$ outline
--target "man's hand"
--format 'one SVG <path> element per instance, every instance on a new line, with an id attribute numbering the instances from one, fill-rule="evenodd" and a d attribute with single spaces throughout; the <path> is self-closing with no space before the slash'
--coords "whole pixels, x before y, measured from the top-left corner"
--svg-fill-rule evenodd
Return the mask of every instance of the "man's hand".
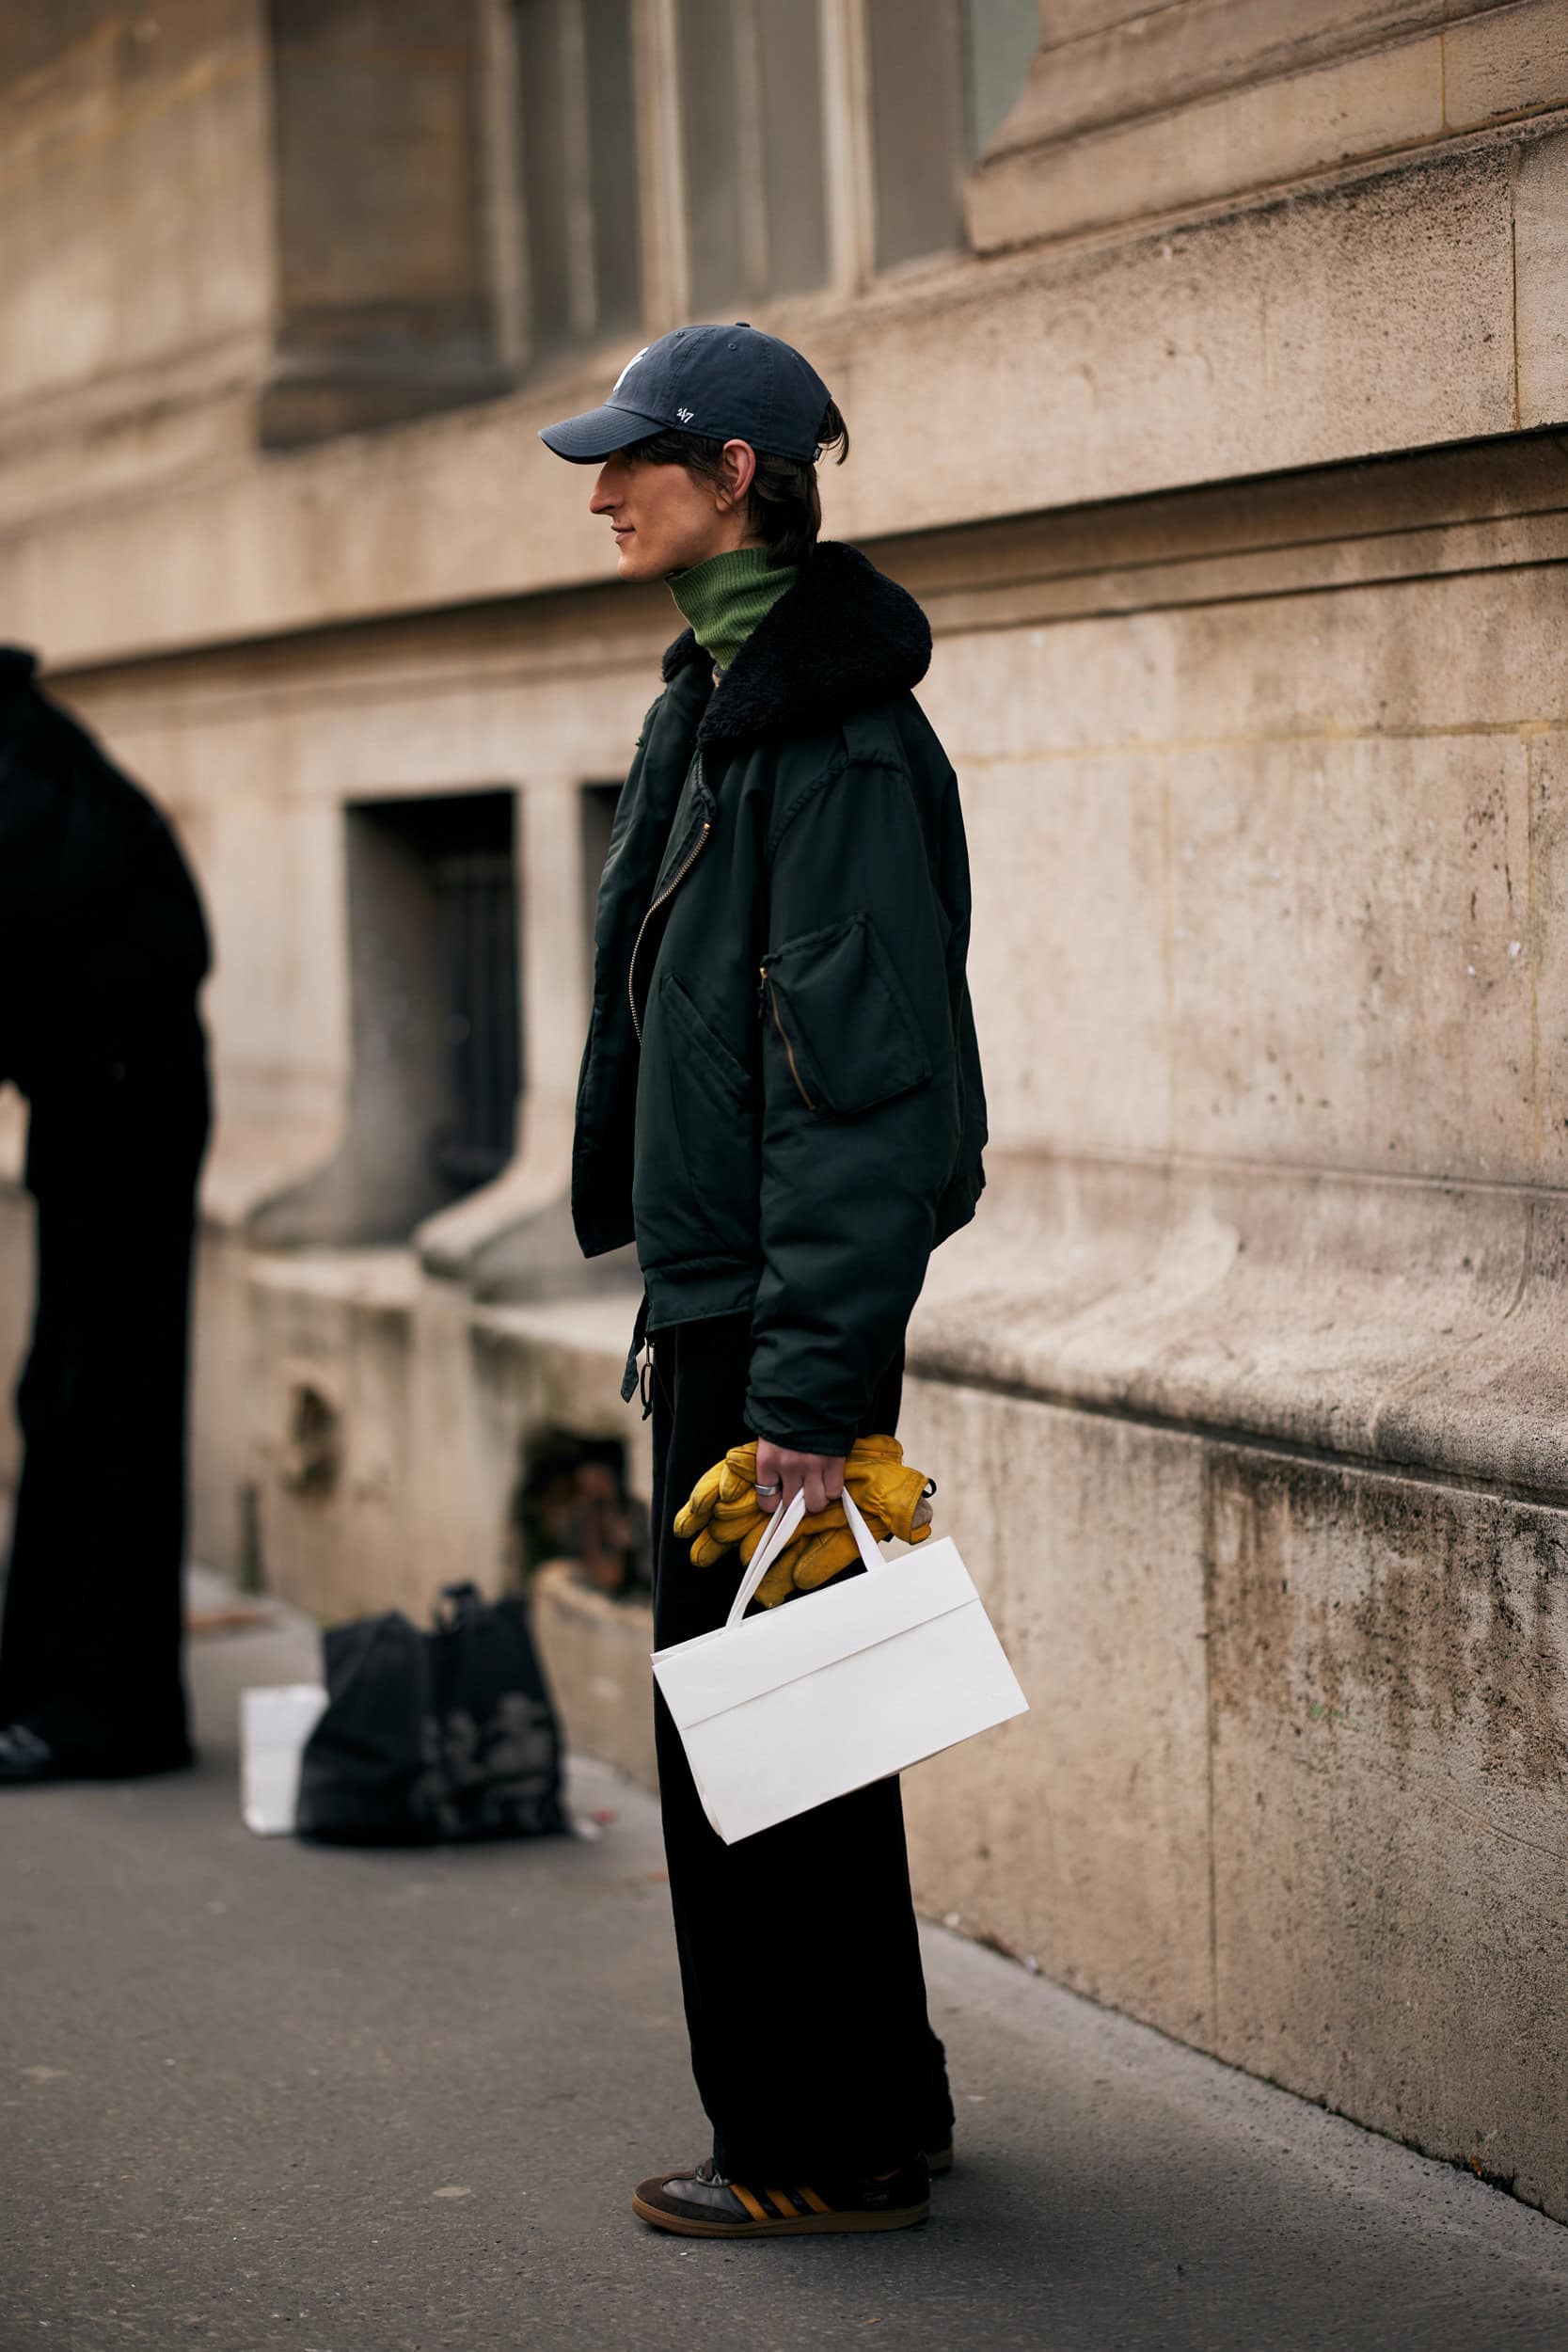
<path id="1" fill-rule="evenodd" d="M 769 1514 L 803 1488 L 807 1513 L 820 1512 L 841 1496 L 847 1458 L 789 1451 L 759 1437 L 756 1449 L 757 1491 L 760 1503 Z"/>

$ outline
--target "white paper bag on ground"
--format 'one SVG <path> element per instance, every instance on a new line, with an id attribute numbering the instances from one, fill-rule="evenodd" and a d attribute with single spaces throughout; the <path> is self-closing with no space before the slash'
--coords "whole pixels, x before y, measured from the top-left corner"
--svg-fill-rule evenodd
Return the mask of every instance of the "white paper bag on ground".
<path id="1" fill-rule="evenodd" d="M 246 1688 L 241 1695 L 242 1811 L 245 1826 L 261 1836 L 293 1834 L 302 1750 L 325 1707 L 327 1692 L 319 1684 Z"/>
<path id="2" fill-rule="evenodd" d="M 772 1518 L 722 1629 L 654 1653 L 655 1677 L 679 1730 L 707 1818 L 727 1844 L 886 1776 L 1023 1711 L 1028 1706 L 953 1540 L 930 1538 L 893 1563 L 882 1557 L 847 1489 L 843 1503 L 867 1571 L 746 1620 L 743 1615 L 773 1558 L 791 1538 L 804 1512 L 803 1495 Z"/>

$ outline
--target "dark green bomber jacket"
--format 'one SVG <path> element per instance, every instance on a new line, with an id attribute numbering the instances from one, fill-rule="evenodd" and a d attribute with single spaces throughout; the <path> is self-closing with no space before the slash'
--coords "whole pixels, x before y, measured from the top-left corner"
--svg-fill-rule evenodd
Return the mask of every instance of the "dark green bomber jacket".
<path id="1" fill-rule="evenodd" d="M 720 684 L 689 629 L 664 656 L 664 691 L 648 715 L 618 807 L 596 905 L 594 1003 L 578 1092 L 572 1188 L 575 1231 L 587 1257 L 635 1242 L 646 1292 L 626 1375 L 644 1332 L 750 1309 L 753 1339 L 743 1427 L 793 1450 L 846 1455 L 879 1375 L 901 1339 L 935 1247 L 973 1216 L 983 1184 L 986 1105 L 965 971 L 971 908 L 966 845 L 955 774 L 911 691 L 930 662 L 930 629 L 917 603 L 850 547 L 825 542 L 742 647 Z"/>

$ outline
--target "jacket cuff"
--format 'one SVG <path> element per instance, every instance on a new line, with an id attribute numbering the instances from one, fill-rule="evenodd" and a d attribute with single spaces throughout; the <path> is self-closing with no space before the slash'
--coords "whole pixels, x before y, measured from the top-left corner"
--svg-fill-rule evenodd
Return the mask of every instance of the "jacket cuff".
<path id="1" fill-rule="evenodd" d="M 748 1391 L 744 1409 L 746 1432 L 791 1451 L 847 1458 L 856 1442 L 857 1429 L 793 1420 L 787 1409 L 777 1405 L 758 1405 Z"/>

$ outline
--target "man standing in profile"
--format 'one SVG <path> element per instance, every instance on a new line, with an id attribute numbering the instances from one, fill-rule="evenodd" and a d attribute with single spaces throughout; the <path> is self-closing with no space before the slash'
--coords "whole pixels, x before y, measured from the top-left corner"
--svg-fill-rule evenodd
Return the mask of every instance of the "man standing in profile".
<path id="1" fill-rule="evenodd" d="M 24 1448 L 0 1636 L 0 1786 L 161 1772 L 192 1761 L 182 1661 L 187 1342 L 197 1182 L 210 1124 L 206 1047 L 196 999 L 210 962 L 206 928 L 197 891 L 167 823 L 87 732 L 40 691 L 30 653 L 0 646 L 0 1079 L 14 1081 L 30 1104 L 25 1181 L 36 1208 L 37 1285 L 33 1340 L 16 1400 Z"/>
<path id="2" fill-rule="evenodd" d="M 911 1534 L 923 1479 L 901 1463 L 896 1438 L 906 1327 L 934 1248 L 973 1216 L 982 1184 L 985 1105 L 965 974 L 971 902 L 963 828 L 953 770 L 911 693 L 930 658 L 929 626 L 912 599 L 850 547 L 820 544 L 816 459 L 848 436 L 823 380 L 792 347 L 742 324 L 677 329 L 629 361 L 606 405 L 544 433 L 557 455 L 600 468 L 588 503 L 613 532 L 623 580 L 667 582 L 684 619 L 619 804 L 597 904 L 594 1003 L 578 1101 L 572 1212 L 587 1255 L 635 1242 L 646 1293 L 632 1347 L 652 1341 L 656 1641 L 663 1648 L 721 1625 L 736 1588 L 710 1538 L 801 1493 L 818 1524 L 772 1566 L 758 1597 L 768 1605 L 814 1587 L 855 1556 L 837 1498 L 860 1477 L 902 1488 L 879 1533 Z M 896 1780 L 884 1780 L 726 1848 L 707 1822 L 673 1721 L 656 1703 L 665 1847 L 695 2076 L 715 2132 L 711 2157 L 642 2181 L 632 2206 L 652 2227 L 713 2239 L 901 2229 L 927 2217 L 930 2171 L 951 2162 L 952 2113 L 942 2053 L 929 2027 Z"/>

